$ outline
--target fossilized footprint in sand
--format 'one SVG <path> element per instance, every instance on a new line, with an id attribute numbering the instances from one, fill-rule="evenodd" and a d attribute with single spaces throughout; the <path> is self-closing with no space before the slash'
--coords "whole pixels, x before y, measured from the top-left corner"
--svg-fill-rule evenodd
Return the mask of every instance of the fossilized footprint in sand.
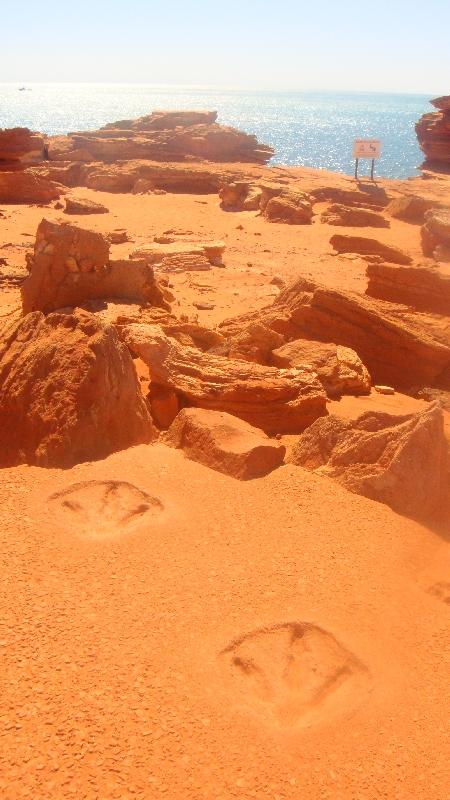
<path id="1" fill-rule="evenodd" d="M 110 480 L 102 481 L 92 480 L 74 484 L 50 496 L 49 503 L 63 524 L 67 527 L 93 538 L 106 538 L 132 530 L 141 522 L 149 522 L 160 516 L 165 508 L 159 499 L 151 496 L 132 484 L 124 481 Z"/>
<path id="2" fill-rule="evenodd" d="M 233 642 L 221 652 L 220 659 L 223 676 L 227 689 L 241 707 L 263 716 L 269 721 L 283 727 L 308 725 L 354 708 L 368 684 L 368 671 L 358 658 L 337 641 L 332 634 L 313 624 L 305 622 L 289 622 L 254 631 Z"/>

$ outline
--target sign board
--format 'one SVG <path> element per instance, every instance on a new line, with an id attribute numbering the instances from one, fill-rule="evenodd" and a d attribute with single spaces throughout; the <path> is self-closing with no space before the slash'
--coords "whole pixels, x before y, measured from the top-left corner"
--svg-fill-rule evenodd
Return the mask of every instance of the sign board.
<path id="1" fill-rule="evenodd" d="M 378 159 L 381 155 L 381 141 L 378 139 L 355 139 L 353 146 L 353 158 L 358 159 Z"/>

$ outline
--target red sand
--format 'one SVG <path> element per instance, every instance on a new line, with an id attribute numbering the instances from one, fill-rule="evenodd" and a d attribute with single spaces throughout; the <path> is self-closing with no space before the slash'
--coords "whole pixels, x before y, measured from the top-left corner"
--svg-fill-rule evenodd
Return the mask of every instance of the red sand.
<path id="1" fill-rule="evenodd" d="M 383 505 L 349 493 L 331 481 L 289 464 L 261 479 L 242 483 L 186 459 L 181 453 L 159 444 L 137 447 L 66 471 L 21 467 L 2 470 L 0 515 L 2 569 L 0 620 L 1 672 L 0 785 L 4 799 L 34 798 L 216 800 L 256 798 L 318 800 L 448 800 L 450 780 L 448 761 L 448 681 L 449 548 L 442 534 L 399 516 Z M 78 189 L 76 194 L 103 202 L 112 213 L 78 220 L 80 225 L 103 231 L 126 227 L 135 242 L 111 247 L 117 258 L 172 227 L 226 242 L 225 268 L 171 277 L 180 312 L 194 313 L 193 302 L 206 299 L 216 305 L 212 312 L 199 312 L 199 320 L 212 324 L 237 313 L 266 305 L 278 290 L 269 283 L 275 273 L 287 279 L 303 273 L 329 285 L 365 291 L 365 261 L 330 255 L 329 238 L 337 229 L 319 223 L 301 227 L 271 224 L 251 212 L 234 214 L 220 211 L 217 197 L 113 195 Z M 5 207 L 6 217 L 0 220 L 1 256 L 20 271 L 24 269 L 24 243 L 31 245 L 40 218 L 65 219 L 60 211 L 31 207 Z M 398 394 L 390 398 L 374 394 L 330 404 L 330 409 L 351 416 L 369 407 L 406 413 L 424 404 Z M 420 228 L 393 220 L 391 229 L 374 231 L 376 238 L 420 256 Z M 17 289 L 3 289 L 1 303 L 16 302 Z"/>

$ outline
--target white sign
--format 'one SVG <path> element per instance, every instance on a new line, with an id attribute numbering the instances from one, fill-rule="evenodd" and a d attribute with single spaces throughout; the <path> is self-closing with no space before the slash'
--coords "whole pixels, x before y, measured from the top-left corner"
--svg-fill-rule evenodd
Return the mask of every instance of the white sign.
<path id="1" fill-rule="evenodd" d="M 358 139 L 354 141 L 353 150 L 353 158 L 358 159 L 366 158 L 367 159 L 378 159 L 381 155 L 381 141 L 378 139 Z"/>

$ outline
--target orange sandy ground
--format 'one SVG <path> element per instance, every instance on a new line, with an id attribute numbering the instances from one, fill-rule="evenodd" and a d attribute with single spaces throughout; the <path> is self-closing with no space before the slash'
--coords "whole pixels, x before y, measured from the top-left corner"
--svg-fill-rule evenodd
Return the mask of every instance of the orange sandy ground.
<path id="1" fill-rule="evenodd" d="M 26 467 L 2 470 L 0 486 L 1 583 L 0 588 L 1 705 L 0 710 L 0 795 L 6 799 L 27 798 L 218 800 L 257 798 L 312 800 L 448 800 L 450 788 L 448 749 L 449 670 L 448 666 L 449 552 L 445 529 L 432 530 L 401 517 L 382 505 L 351 494 L 329 480 L 288 464 L 263 479 L 242 483 L 185 459 L 182 453 L 159 445 L 139 447 L 64 471 Z M 109 195 L 78 189 L 74 193 L 106 203 L 111 214 L 74 219 L 51 209 L 6 206 L 0 224 L 0 256 L 22 269 L 26 244 L 31 244 L 40 218 L 72 220 L 102 232 L 125 226 L 136 242 L 111 248 L 115 257 L 171 228 L 226 241 L 225 268 L 172 277 L 181 312 L 194 313 L 193 302 L 206 299 L 216 305 L 212 312 L 198 312 L 200 320 L 211 324 L 239 312 L 267 304 L 277 291 L 269 282 L 273 273 L 288 278 L 305 273 L 331 285 L 365 291 L 365 261 L 330 255 L 329 236 L 343 230 L 319 224 L 301 227 L 270 224 L 251 213 L 222 213 L 216 197 Z M 397 394 L 393 397 L 346 398 L 329 409 L 351 416 L 368 407 L 410 411 L 424 404 Z M 357 233 L 401 246 L 419 258 L 419 227 L 394 221 L 391 230 L 354 229 Z M 3 289 L 1 303 L 17 300 L 17 290 Z M 74 502 L 66 503 L 63 493 L 75 484 Z"/>

